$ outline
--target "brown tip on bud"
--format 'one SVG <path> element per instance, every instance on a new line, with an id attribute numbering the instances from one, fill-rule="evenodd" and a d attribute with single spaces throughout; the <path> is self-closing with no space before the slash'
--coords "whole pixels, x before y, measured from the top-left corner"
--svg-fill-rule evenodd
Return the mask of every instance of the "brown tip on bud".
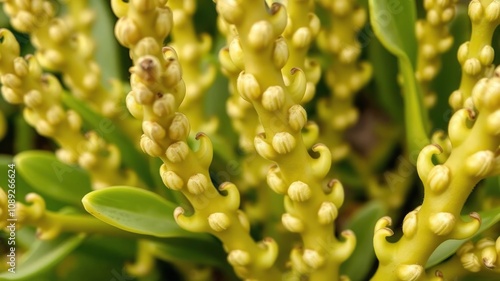
<path id="1" fill-rule="evenodd" d="M 269 12 L 270 10 L 270 14 L 273 15 L 277 13 L 278 13 L 278 11 L 282 8 L 282 4 L 281 4 L 277 2 L 273 2 L 271 6 Z"/>
<path id="2" fill-rule="evenodd" d="M 474 110 L 470 108 L 466 108 L 468 117 L 471 120 L 475 120 L 477 116 L 475 111 Z"/>
<path id="3" fill-rule="evenodd" d="M 442 153 L 443 153 L 444 150 L 443 149 L 439 144 L 430 144 L 432 145 L 436 147 L 437 147 L 441 154 Z"/>
<path id="4" fill-rule="evenodd" d="M 473 219 L 478 220 L 480 222 L 481 222 L 481 218 L 480 215 L 476 212 L 472 212 L 468 215 Z"/>
<path id="5" fill-rule="evenodd" d="M 196 140 L 198 140 L 202 137 L 207 135 L 203 132 L 198 132 L 195 137 Z"/>
<path id="6" fill-rule="evenodd" d="M 440 270 L 436 270 L 435 272 L 435 276 L 441 278 L 445 277 L 444 276 L 443 274 Z"/>
<path id="7" fill-rule="evenodd" d="M 291 75 L 293 75 L 297 72 L 300 71 L 300 68 L 293 67 L 290 71 Z"/>
<path id="8" fill-rule="evenodd" d="M 228 181 L 221 183 L 218 188 L 220 192 L 221 191 L 224 191 L 228 186 L 232 184 L 231 182 L 226 182 Z"/>
<path id="9" fill-rule="evenodd" d="M 332 179 L 332 181 L 331 179 L 327 185 L 329 188 L 333 188 L 334 185 L 340 181 L 337 179 Z"/>
<path id="10" fill-rule="evenodd" d="M 149 58 L 145 58 L 147 59 L 142 60 L 140 64 L 140 66 L 144 71 L 148 71 L 152 69 L 153 67 L 153 60 Z"/>

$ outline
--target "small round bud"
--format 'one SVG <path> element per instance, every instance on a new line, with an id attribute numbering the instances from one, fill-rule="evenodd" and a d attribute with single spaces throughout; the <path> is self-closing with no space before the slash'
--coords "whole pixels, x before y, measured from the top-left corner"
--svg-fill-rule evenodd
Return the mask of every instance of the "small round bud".
<path id="1" fill-rule="evenodd" d="M 314 269 L 317 269 L 325 264 L 325 258 L 318 251 L 307 249 L 305 249 L 303 255 L 303 261 L 309 266 Z"/>
<path id="2" fill-rule="evenodd" d="M 421 265 L 415 264 L 411 265 L 398 265 L 396 273 L 398 278 L 402 281 L 414 281 L 419 280 L 423 273 L 424 273 L 424 269 Z"/>
<path id="3" fill-rule="evenodd" d="M 480 61 L 476 58 L 470 58 L 466 60 L 463 66 L 463 71 L 467 74 L 473 76 L 477 75 L 480 73 L 482 69 Z"/>
<path id="4" fill-rule="evenodd" d="M 280 109 L 283 105 L 285 101 L 285 94 L 283 88 L 280 86 L 271 86 L 266 89 L 262 95 L 262 104 L 265 109 L 270 111 L 274 111 Z"/>
<path id="5" fill-rule="evenodd" d="M 144 134 L 141 136 L 140 145 L 142 150 L 149 155 L 153 157 L 159 157 L 163 155 L 163 150 L 161 146 L 157 143 Z"/>
<path id="6" fill-rule="evenodd" d="M 439 236 L 443 236 L 449 234 L 453 229 L 455 227 L 456 219 L 454 215 L 450 213 L 444 212 L 440 212 L 432 215 L 429 219 L 429 227 L 435 234 Z"/>
<path id="7" fill-rule="evenodd" d="M 242 96 L 244 98 L 249 101 L 253 99 L 257 99 L 261 94 L 261 91 L 260 86 L 258 82 L 255 77 L 251 74 L 247 74 L 243 72 L 242 72 L 238 78 L 237 81 L 237 87 L 238 91 Z"/>
<path id="8" fill-rule="evenodd" d="M 253 24 L 248 34 L 248 41 L 251 47 L 258 50 L 265 48 L 272 43 L 274 34 L 272 24 L 267 21 L 260 21 Z"/>
<path id="9" fill-rule="evenodd" d="M 281 154 L 285 154 L 290 152 L 294 149 L 296 145 L 296 141 L 295 139 L 290 133 L 286 132 L 281 132 L 276 134 L 273 138 L 272 142 L 272 146 L 277 153 Z"/>
<path id="10" fill-rule="evenodd" d="M 161 141 L 166 135 L 166 131 L 165 130 L 161 125 L 156 122 L 150 121 L 144 121 L 142 124 L 142 129 L 145 134 L 150 138 L 153 140 L 157 141 Z"/>
<path id="11" fill-rule="evenodd" d="M 305 125 L 307 122 L 307 113 L 304 108 L 300 105 L 294 105 L 289 109 L 288 113 L 289 111 L 288 121 L 291 128 L 296 131 L 300 131 Z"/>
<path id="12" fill-rule="evenodd" d="M 413 237 L 417 230 L 417 211 L 412 211 L 407 214 L 404 219 L 402 228 L 404 235 L 408 237 L 409 238 Z"/>
<path id="13" fill-rule="evenodd" d="M 250 264 L 251 260 L 251 258 L 248 252 L 240 250 L 234 250 L 230 252 L 228 256 L 228 262 L 233 266 L 246 266 Z"/>
<path id="14" fill-rule="evenodd" d="M 208 219 L 209 226 L 215 231 L 217 232 L 221 232 L 228 229 L 231 225 L 231 222 L 229 218 L 226 214 L 222 213 L 218 212 L 220 213 L 214 213 L 209 216 Z"/>
<path id="15" fill-rule="evenodd" d="M 491 64 L 493 62 L 494 56 L 495 53 L 493 48 L 489 45 L 485 45 L 481 50 L 479 55 L 479 59 L 481 63 L 483 66 L 487 66 Z"/>
<path id="16" fill-rule="evenodd" d="M 450 171 L 448 167 L 444 165 L 436 165 L 435 167 L 430 170 L 428 177 L 428 183 L 431 190 L 436 193 L 440 193 L 445 190 L 448 186 L 450 182 Z"/>
<path id="17" fill-rule="evenodd" d="M 187 118 L 184 114 L 180 113 L 176 113 L 169 128 L 169 136 L 172 140 L 176 140 L 178 141 L 186 139 L 189 134 L 190 130 L 190 127 L 189 122 Z"/>
<path id="18" fill-rule="evenodd" d="M 460 257 L 460 261 L 465 269 L 472 272 L 479 272 L 481 269 L 481 263 L 478 257 L 473 253 L 465 253 Z"/>
<path id="19" fill-rule="evenodd" d="M 287 213 L 286 213 L 282 215 L 282 223 L 284 226 L 288 231 L 296 233 L 301 232 L 304 230 L 304 226 L 303 222 L 299 219 Z"/>
<path id="20" fill-rule="evenodd" d="M 475 153 L 467 158 L 465 165 L 467 170 L 469 174 L 475 177 L 483 178 L 487 176 L 492 170 L 494 166 L 495 154 L 491 151 L 485 150 L 487 151 L 480 151 Z"/>
<path id="21" fill-rule="evenodd" d="M 325 225 L 333 223 L 333 221 L 337 218 L 338 214 L 338 210 L 336 206 L 331 202 L 323 202 L 319 210 L 318 211 L 318 219 L 320 224 Z"/>
<path id="22" fill-rule="evenodd" d="M 199 173 L 190 177 L 188 181 L 187 186 L 189 192 L 195 195 L 199 195 L 206 191 L 208 189 L 209 185 L 208 181 L 206 176 L 200 173 Z"/>
<path id="23" fill-rule="evenodd" d="M 302 202 L 306 201 L 311 198 L 312 192 L 309 186 L 305 183 L 301 181 L 295 181 L 289 186 L 288 191 L 287 193 L 291 200 L 298 202 Z"/>
<path id="24" fill-rule="evenodd" d="M 172 171 L 168 171 L 166 165 L 163 164 L 160 169 L 160 175 L 164 184 L 169 188 L 173 190 L 180 190 L 184 187 L 184 182 L 180 176 L 176 174 L 176 173 Z"/>
<path id="25" fill-rule="evenodd" d="M 189 153 L 189 149 L 186 143 L 182 141 L 180 141 L 172 144 L 167 148 L 166 155 L 167 159 L 173 163 L 179 163 L 185 160 Z"/>

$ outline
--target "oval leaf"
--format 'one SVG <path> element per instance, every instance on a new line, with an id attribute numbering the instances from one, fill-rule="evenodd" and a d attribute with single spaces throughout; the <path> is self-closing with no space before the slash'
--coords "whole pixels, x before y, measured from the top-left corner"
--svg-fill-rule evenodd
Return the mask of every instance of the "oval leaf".
<path id="1" fill-rule="evenodd" d="M 97 218 L 113 226 L 130 232 L 161 237 L 204 237 L 210 239 L 210 236 L 191 233 L 180 228 L 174 220 L 173 213 L 176 206 L 155 193 L 134 187 L 122 186 L 117 186 L 91 192 L 83 197 L 82 201 L 85 209 L 91 214 Z"/>
<path id="2" fill-rule="evenodd" d="M 412 1 L 369 0 L 370 12 L 370 21 L 377 37 L 386 48 L 398 58 L 399 66 L 403 79 L 404 107 L 407 145 L 410 152 L 420 151 L 423 146 L 429 143 L 428 134 L 430 126 L 428 114 L 423 105 L 423 97 L 414 75 L 415 71 L 417 54 L 417 43 L 415 34 L 416 12 L 416 3 Z"/>
<path id="3" fill-rule="evenodd" d="M 76 111 L 82 118 L 87 126 L 94 129 L 98 134 L 108 142 L 116 145 L 121 152 L 127 152 L 121 154 L 124 163 L 136 172 L 141 179 L 150 187 L 154 186 L 154 182 L 149 173 L 148 162 L 146 156 L 137 150 L 133 142 L 119 127 L 114 124 L 112 120 L 98 114 L 86 105 L 75 98 L 68 94 L 63 94 L 62 97 L 63 103 L 70 108 Z"/>
<path id="4" fill-rule="evenodd" d="M 78 235 L 64 235 L 52 240 L 48 241 L 37 240 L 23 256 L 23 257 L 18 260 L 20 262 L 16 266 L 14 273 L 8 271 L 0 274 L 0 280 L 31 280 L 35 277 L 55 266 L 83 242 L 85 236 L 83 233 Z"/>
<path id="5" fill-rule="evenodd" d="M 427 261 L 426 268 L 433 267 L 446 259 L 452 255 L 465 243 L 470 240 L 475 238 L 483 232 L 491 227 L 495 224 L 500 221 L 500 208 L 497 208 L 478 213 L 481 218 L 481 226 L 477 233 L 473 237 L 468 239 L 456 240 L 448 240 L 439 245 Z M 462 220 L 471 220 L 466 216 L 462 216 Z"/>
<path id="6" fill-rule="evenodd" d="M 37 192 L 43 195 L 71 205 L 81 207 L 81 198 L 91 190 L 91 183 L 90 178 L 87 172 L 78 167 L 70 165 L 60 162 L 52 152 L 44 151 L 28 151 L 17 154 L 14 158 L 16 165 L 16 169 L 26 182 Z"/>

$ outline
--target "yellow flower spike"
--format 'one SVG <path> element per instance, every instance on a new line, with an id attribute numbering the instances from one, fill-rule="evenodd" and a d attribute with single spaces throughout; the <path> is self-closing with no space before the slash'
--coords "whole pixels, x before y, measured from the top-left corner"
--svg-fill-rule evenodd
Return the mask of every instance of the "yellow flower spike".
<path id="1" fill-rule="evenodd" d="M 177 224 L 184 229 L 185 229 L 192 232 L 200 232 L 205 231 L 209 229 L 208 220 L 204 219 L 202 216 L 197 213 L 189 217 L 185 216 L 184 214 L 185 210 L 181 207 L 177 207 L 174 211 L 174 217 Z"/>
<path id="2" fill-rule="evenodd" d="M 392 218 L 385 216 L 377 221 L 374 230 L 374 236 L 373 240 L 374 250 L 378 259 L 382 263 L 387 263 L 393 259 L 394 245 L 387 242 L 386 238 L 395 234 L 389 227 L 392 223 Z"/>
<path id="3" fill-rule="evenodd" d="M 304 231 L 305 227 L 304 228 L 304 223 L 299 219 L 291 215 L 291 214 L 286 213 L 282 215 L 282 221 L 283 225 L 288 231 L 296 233 L 299 233 Z"/>
<path id="4" fill-rule="evenodd" d="M 450 234 L 450 238 L 455 239 L 465 239 L 472 236 L 473 235 L 478 231 L 481 225 L 481 219 L 478 213 L 473 212 L 469 214 L 471 221 L 467 222 L 465 222 L 461 220 L 457 221 L 456 225 L 452 232 Z"/>
<path id="5" fill-rule="evenodd" d="M 316 159 L 312 159 L 311 168 L 312 166 L 314 176 L 319 179 L 323 178 L 327 175 L 330 170 L 331 165 L 332 161 L 332 157 L 328 147 L 322 144 L 317 144 L 312 147 L 312 151 L 317 153 L 320 155 Z"/>
<path id="6" fill-rule="evenodd" d="M 415 281 L 420 279 L 425 274 L 423 266 L 415 264 L 411 265 L 402 265 L 398 266 L 396 273 L 397 277 L 402 281 Z"/>

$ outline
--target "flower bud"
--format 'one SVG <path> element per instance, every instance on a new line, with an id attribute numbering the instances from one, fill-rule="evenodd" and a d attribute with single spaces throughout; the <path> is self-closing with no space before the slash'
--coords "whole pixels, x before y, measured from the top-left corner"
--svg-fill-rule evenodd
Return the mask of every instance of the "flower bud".
<path id="1" fill-rule="evenodd" d="M 487 66 L 491 64 L 493 61 L 495 53 L 494 49 L 489 45 L 485 45 L 481 50 L 479 56 L 479 60 L 483 66 Z"/>
<path id="2" fill-rule="evenodd" d="M 471 272 L 479 272 L 481 269 L 481 264 L 479 258 L 473 253 L 466 253 L 460 257 L 460 261 L 465 269 Z"/>
<path id="3" fill-rule="evenodd" d="M 496 111 L 492 113 L 488 116 L 487 123 L 487 128 L 488 132 L 494 136 L 499 136 L 500 134 L 500 110 L 496 110 Z"/>
<path id="4" fill-rule="evenodd" d="M 305 249 L 303 255 L 303 261 L 309 266 L 314 269 L 318 269 L 319 268 L 325 264 L 325 260 L 324 256 L 319 253 L 318 251 L 307 249 Z"/>
<path id="5" fill-rule="evenodd" d="M 436 193 L 438 194 L 445 190 L 448 186 L 450 183 L 450 171 L 448 167 L 444 165 L 436 165 L 430 171 L 428 175 L 428 184 L 431 190 Z"/>
<path id="6" fill-rule="evenodd" d="M 260 86 L 254 75 L 241 72 L 237 80 L 237 85 L 238 91 L 242 96 L 242 97 L 248 101 L 253 100 L 251 99 L 256 99 L 261 95 L 261 91 Z"/>
<path id="7" fill-rule="evenodd" d="M 288 187 L 279 175 L 279 168 L 276 166 L 270 168 L 268 173 L 267 176 L 267 182 L 270 188 L 275 192 L 279 194 L 285 194 L 287 193 L 287 189 Z"/>
<path id="8" fill-rule="evenodd" d="M 144 121 L 142 124 L 142 129 L 145 134 L 151 139 L 159 142 L 160 141 L 166 136 L 166 132 L 164 128 L 159 124 L 157 122 L 149 121 Z"/>
<path id="9" fill-rule="evenodd" d="M 489 4 L 486 8 L 485 13 L 485 19 L 491 22 L 497 22 L 500 17 L 500 3 L 496 2 L 498 1 L 493 1 L 489 3 Z"/>
<path id="10" fill-rule="evenodd" d="M 408 237 L 408 238 L 412 238 L 416 232 L 417 230 L 417 211 L 411 211 L 406 215 L 404 219 L 402 228 L 404 235 Z"/>
<path id="11" fill-rule="evenodd" d="M 461 44 L 458 50 L 457 55 L 458 61 L 463 65 L 467 59 L 468 57 L 469 49 L 469 45 L 470 45 L 469 41 L 465 42 L 466 43 Z"/>
<path id="12" fill-rule="evenodd" d="M 456 221 L 456 219 L 454 215 L 450 213 L 444 212 L 440 212 L 434 214 L 430 216 L 429 221 L 429 227 L 436 235 L 440 236 L 444 236 L 449 234 L 454 229 Z"/>
<path id="13" fill-rule="evenodd" d="M 217 232 L 221 232 L 228 229 L 231 225 L 231 222 L 228 216 L 224 213 L 218 212 L 219 213 L 214 213 L 209 216 L 208 219 L 209 226 L 215 231 Z M 188 189 L 189 187 L 189 181 L 188 183 Z"/>
<path id="14" fill-rule="evenodd" d="M 173 140 L 177 140 L 177 141 L 186 139 L 189 134 L 190 130 L 190 127 L 189 122 L 187 118 L 184 114 L 180 113 L 176 113 L 169 128 L 169 137 Z"/>
<path id="15" fill-rule="evenodd" d="M 478 0 L 472 0 L 469 4 L 468 10 L 468 14 L 470 18 L 473 23 L 479 23 L 482 19 L 484 15 L 484 10 L 480 1 Z"/>
<path id="16" fill-rule="evenodd" d="M 31 90 L 25 94 L 23 100 L 24 98 L 24 102 L 27 107 L 35 108 L 42 104 L 43 99 L 41 93 L 37 90 Z"/>
<path id="17" fill-rule="evenodd" d="M 282 154 L 286 154 L 290 152 L 294 149 L 296 145 L 296 141 L 295 139 L 290 133 L 286 132 L 281 132 L 274 135 L 272 142 L 272 146 L 277 153 Z"/>
<path id="18" fill-rule="evenodd" d="M 92 169 L 96 166 L 98 161 L 97 157 L 93 154 L 89 152 L 83 152 L 78 159 L 78 162 L 81 167 L 87 170 L 91 170 Z"/>
<path id="19" fill-rule="evenodd" d="M 276 67 L 276 68 L 280 69 L 284 67 L 289 57 L 289 53 L 288 46 L 285 39 L 283 37 L 279 37 L 275 42 L 275 44 L 273 52 L 273 62 Z"/>
<path id="20" fill-rule="evenodd" d="M 260 135 L 257 135 L 254 139 L 254 144 L 255 148 L 259 155 L 266 159 L 270 160 L 275 158 L 277 155 L 276 150 L 270 145 L 265 141 L 264 136 Z"/>
<path id="21" fill-rule="evenodd" d="M 143 106 L 138 103 L 137 102 L 133 92 L 130 92 L 126 97 L 126 104 L 127 108 L 133 117 L 137 119 L 142 119 L 143 117 Z"/>
<path id="22" fill-rule="evenodd" d="M 76 112 L 72 110 L 68 110 L 67 113 L 67 117 L 68 123 L 72 131 L 80 131 L 82 124 L 82 120 L 79 114 Z"/>
<path id="23" fill-rule="evenodd" d="M 57 125 L 66 118 L 65 112 L 63 110 L 60 105 L 53 105 L 47 110 L 46 115 L 47 121 L 52 125 Z"/>
<path id="24" fill-rule="evenodd" d="M 267 47 L 272 43 L 274 35 L 273 28 L 270 22 L 262 20 L 253 24 L 249 31 L 248 35 L 248 42 L 251 47 L 257 50 L 263 49 Z"/>
<path id="25" fill-rule="evenodd" d="M 142 150 L 149 155 L 153 157 L 158 157 L 162 156 L 164 151 L 163 150 L 161 146 L 157 143 L 144 134 L 141 136 L 140 145 Z"/>
<path id="26" fill-rule="evenodd" d="M 235 37 L 231 42 L 229 46 L 229 54 L 231 59 L 235 66 L 236 66 L 240 69 L 244 69 L 244 55 L 239 38 Z"/>
<path id="27" fill-rule="evenodd" d="M 312 192 L 309 186 L 305 183 L 301 181 L 294 181 L 289 187 L 287 193 L 291 200 L 298 202 L 304 202 L 310 199 L 312 194 L 311 195 Z"/>
<path id="28" fill-rule="evenodd" d="M 175 97 L 171 94 L 165 94 L 160 98 L 156 100 L 153 104 L 153 112 L 159 117 L 170 116 L 168 115 L 174 114 L 175 110 Z"/>
<path id="29" fill-rule="evenodd" d="M 55 133 L 56 132 L 54 127 L 51 124 L 44 120 L 38 120 L 36 123 L 35 127 L 38 133 L 43 136 L 48 137 L 53 137 Z"/>
<path id="30" fill-rule="evenodd" d="M 187 186 L 189 192 L 195 195 L 199 195 L 206 191 L 209 187 L 209 184 L 206 176 L 200 173 L 199 173 L 190 177 L 188 181 Z"/>
<path id="31" fill-rule="evenodd" d="M 243 17 L 243 11 L 241 7 L 237 1 L 231 0 L 220 0 L 222 1 L 217 1 L 217 11 L 220 16 L 226 21 L 231 24 L 235 24 L 235 25 L 240 23 Z"/>
<path id="32" fill-rule="evenodd" d="M 296 131 L 300 131 L 304 127 L 307 122 L 307 113 L 304 108 L 300 105 L 296 104 L 291 107 L 288 111 L 289 115 L 288 116 L 288 122 L 291 128 Z"/>
<path id="33" fill-rule="evenodd" d="M 163 164 L 160 168 L 160 175 L 164 184 L 169 188 L 173 190 L 180 190 L 184 187 L 184 182 L 181 177 L 174 172 L 172 171 L 168 171 L 166 165 Z"/>
<path id="34" fill-rule="evenodd" d="M 173 163 L 179 163 L 185 160 L 189 153 L 189 149 L 186 143 L 182 141 L 179 141 L 172 144 L 168 147 L 166 152 L 166 156 L 169 161 Z"/>
<path id="35" fill-rule="evenodd" d="M 282 223 L 287 230 L 291 232 L 298 233 L 303 231 L 304 230 L 304 226 L 303 222 L 299 219 L 291 215 L 291 214 L 286 213 L 282 215 Z"/>
<path id="36" fill-rule="evenodd" d="M 402 264 L 404 265 L 399 265 L 397 268 L 396 274 L 400 281 L 414 281 L 419 280 L 422 275 L 424 272 L 424 268 L 420 265 L 416 264 L 410 265 L 406 265 Z"/>
<path id="37" fill-rule="evenodd" d="M 473 76 L 474 76 L 478 75 L 481 71 L 482 69 L 480 61 L 476 58 L 470 58 L 466 60 L 463 66 L 463 71 L 467 74 Z"/>
<path id="38" fill-rule="evenodd" d="M 280 109 L 283 105 L 285 101 L 285 94 L 283 88 L 280 86 L 271 86 L 266 89 L 262 95 L 262 104 L 265 109 L 269 111 L 274 111 Z"/>
<path id="39" fill-rule="evenodd" d="M 492 151 L 486 150 L 484 151 L 480 151 L 475 153 L 467 158 L 465 167 L 469 174 L 475 177 L 483 178 L 487 176 L 492 170 L 494 166 L 495 155 Z"/>
<path id="40" fill-rule="evenodd" d="M 250 264 L 251 260 L 251 258 L 248 252 L 240 250 L 234 250 L 230 252 L 229 253 L 228 258 L 228 262 L 233 266 L 246 266 Z"/>
<path id="41" fill-rule="evenodd" d="M 337 218 L 338 214 L 338 210 L 336 206 L 331 202 L 323 202 L 321 206 L 318 211 L 318 219 L 320 224 L 323 225 L 327 225 L 333 223 L 333 221 Z"/>

